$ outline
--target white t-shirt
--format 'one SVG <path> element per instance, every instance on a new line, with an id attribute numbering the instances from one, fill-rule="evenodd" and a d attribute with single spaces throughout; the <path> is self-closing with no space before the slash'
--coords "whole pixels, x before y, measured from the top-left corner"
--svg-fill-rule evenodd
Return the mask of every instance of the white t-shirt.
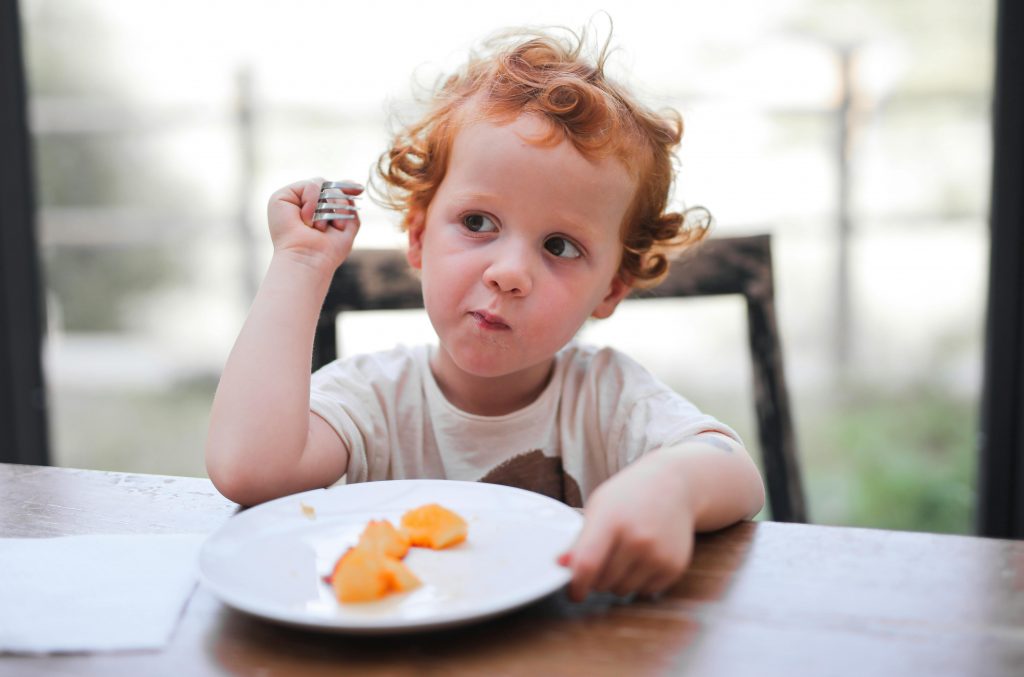
<path id="1" fill-rule="evenodd" d="M 326 420 L 346 443 L 350 452 L 346 481 L 350 483 L 390 479 L 429 478 L 496 482 L 536 491 L 579 507 L 599 484 L 644 454 L 705 431 L 718 431 L 740 441 L 733 430 L 703 413 L 631 359 L 614 349 L 586 346 L 572 342 L 558 353 L 551 380 L 536 401 L 519 410 L 502 416 L 480 416 L 457 409 L 443 395 L 429 367 L 430 346 L 405 347 L 338 360 L 317 371 L 312 377 L 311 410 Z"/>

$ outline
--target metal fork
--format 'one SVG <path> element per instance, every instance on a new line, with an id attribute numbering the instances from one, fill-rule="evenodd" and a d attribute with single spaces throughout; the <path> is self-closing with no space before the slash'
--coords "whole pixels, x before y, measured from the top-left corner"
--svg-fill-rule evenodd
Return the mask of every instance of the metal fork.
<path id="1" fill-rule="evenodd" d="M 346 194 L 342 189 L 362 189 L 359 184 L 348 181 L 324 181 L 321 186 L 321 190 L 313 217 L 314 225 L 318 222 L 328 225 L 335 225 L 331 222 L 338 221 L 357 219 L 358 207 L 348 202 L 359 198 L 360 196 Z M 338 227 L 344 227 L 340 223 Z"/>

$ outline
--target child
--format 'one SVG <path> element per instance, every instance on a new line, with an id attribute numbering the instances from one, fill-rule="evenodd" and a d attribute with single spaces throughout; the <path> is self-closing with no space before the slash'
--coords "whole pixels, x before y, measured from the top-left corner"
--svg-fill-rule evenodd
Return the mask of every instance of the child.
<path id="1" fill-rule="evenodd" d="M 672 178 L 672 152 L 683 132 L 679 117 L 653 114 L 602 74 L 603 52 L 593 65 L 581 58 L 583 38 L 564 41 L 541 32 L 498 41 L 443 84 L 427 117 L 399 134 L 378 165 L 387 203 L 402 211 L 409 244 L 407 258 L 421 272 L 424 303 L 440 345 L 392 350 L 338 361 L 310 376 L 311 347 L 318 313 L 335 269 L 346 261 L 359 225 L 357 220 L 310 227 L 320 180 L 297 182 L 273 194 L 267 210 L 275 254 L 225 369 L 214 401 L 206 453 L 209 476 L 225 497 L 249 505 L 294 492 L 348 482 L 406 478 L 481 480 L 524 486 L 585 508 L 585 525 L 575 545 L 558 560 L 572 569 L 571 598 L 582 599 L 591 590 L 657 595 L 679 577 L 690 560 L 695 531 L 718 529 L 758 513 L 764 498 L 760 474 L 732 430 L 705 415 L 619 352 L 575 344 L 572 337 L 589 317 L 607 318 L 632 288 L 655 285 L 667 271 L 667 254 L 701 240 L 705 228 L 687 228 L 683 213 L 664 213 Z"/>

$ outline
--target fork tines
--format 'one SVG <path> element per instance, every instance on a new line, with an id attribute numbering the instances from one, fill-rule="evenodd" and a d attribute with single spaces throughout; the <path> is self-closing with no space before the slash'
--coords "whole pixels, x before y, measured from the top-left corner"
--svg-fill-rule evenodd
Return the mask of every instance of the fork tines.
<path id="1" fill-rule="evenodd" d="M 314 222 L 319 221 L 355 220 L 358 209 L 347 201 L 356 200 L 359 196 L 345 194 L 343 188 L 353 189 L 362 187 L 357 184 L 346 181 L 324 181 L 321 186 L 321 190 L 313 218 Z"/>

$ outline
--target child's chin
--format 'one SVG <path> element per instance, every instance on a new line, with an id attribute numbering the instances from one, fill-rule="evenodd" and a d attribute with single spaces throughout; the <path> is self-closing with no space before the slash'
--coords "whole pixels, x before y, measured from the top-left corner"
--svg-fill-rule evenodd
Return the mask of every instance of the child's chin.
<path id="1" fill-rule="evenodd" d="M 509 375 L 515 371 L 507 366 L 494 360 L 482 359 L 456 361 L 456 363 L 462 371 L 473 376 L 483 378 L 497 378 Z"/>
<path id="2" fill-rule="evenodd" d="M 500 351 L 458 351 L 450 354 L 455 365 L 466 374 L 483 378 L 496 378 L 509 375 L 517 370 L 511 366 L 507 355 L 502 355 Z"/>
<path id="3" fill-rule="evenodd" d="M 453 359 L 457 367 L 465 373 L 480 378 L 495 378 L 509 377 L 518 374 L 526 374 L 531 371 L 533 366 L 540 366 L 531 362 L 531 366 L 523 367 L 523 356 L 502 355 L 499 351 L 482 354 L 469 354 L 453 355 Z"/>

